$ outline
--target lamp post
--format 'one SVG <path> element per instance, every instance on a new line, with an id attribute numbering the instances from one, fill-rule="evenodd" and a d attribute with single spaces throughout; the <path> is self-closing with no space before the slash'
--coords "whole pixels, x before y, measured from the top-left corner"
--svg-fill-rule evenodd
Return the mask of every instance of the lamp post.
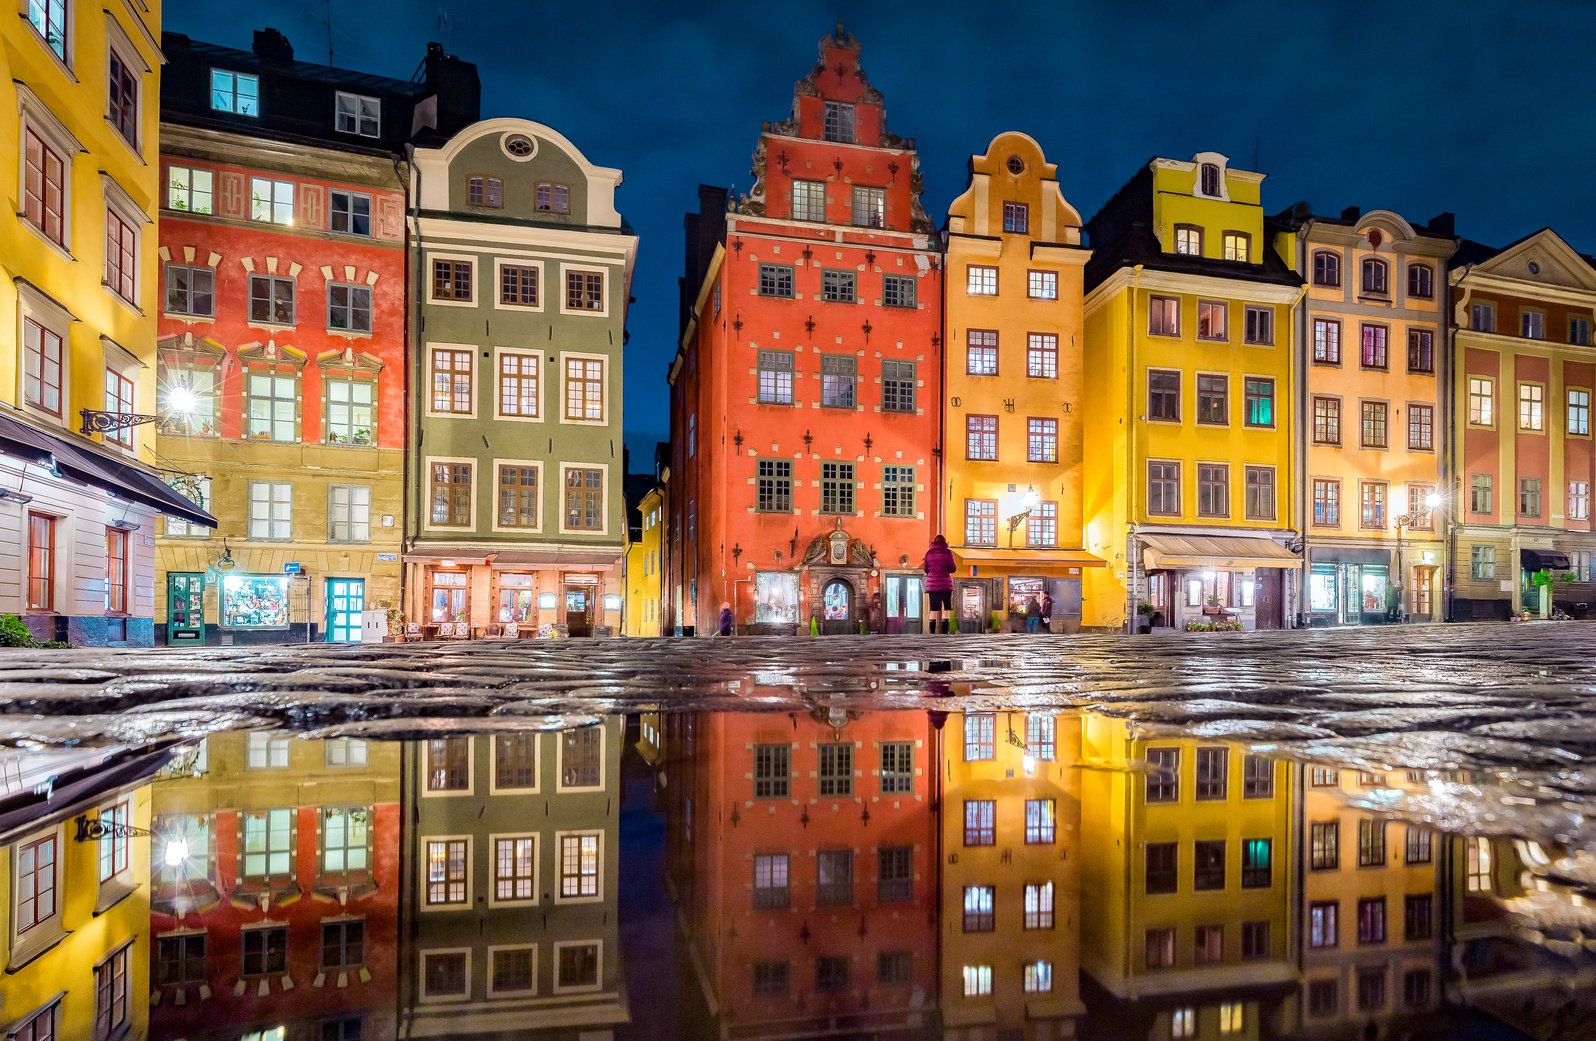
<path id="1" fill-rule="evenodd" d="M 1013 549 L 1014 535 L 1020 525 L 1025 522 L 1040 503 L 1040 498 L 1033 486 L 1029 486 L 1021 502 L 1023 510 L 1007 518 L 1008 538 L 1008 548 Z"/>
<path id="2" fill-rule="evenodd" d="M 162 412 L 151 414 L 125 413 L 84 408 L 80 410 L 81 418 L 80 433 L 87 435 L 93 433 L 107 433 L 149 423 L 168 423 L 189 418 L 196 411 L 198 399 L 194 392 L 183 383 L 178 383 L 168 393 L 168 407 Z"/>
<path id="3" fill-rule="evenodd" d="M 1397 621 L 1405 621 L 1408 615 L 1404 580 L 1406 576 L 1404 560 L 1404 547 L 1403 534 L 1404 528 L 1411 529 L 1415 526 L 1415 522 L 1424 520 L 1426 515 L 1433 519 L 1434 514 L 1445 503 L 1445 498 L 1440 493 L 1431 491 L 1424 500 L 1424 514 L 1404 514 L 1395 518 L 1397 537 L 1397 578 L 1395 585 L 1398 595 Z M 1450 556 L 1448 552 L 1448 567 L 1450 563 Z"/>

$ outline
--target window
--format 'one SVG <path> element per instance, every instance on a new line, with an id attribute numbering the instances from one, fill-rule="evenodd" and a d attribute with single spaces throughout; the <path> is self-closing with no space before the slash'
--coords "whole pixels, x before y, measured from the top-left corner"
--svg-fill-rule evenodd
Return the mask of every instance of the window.
<path id="1" fill-rule="evenodd" d="M 1307 998 L 1309 1015 L 1318 1018 L 1334 1016 L 1338 1010 L 1339 1004 L 1338 983 L 1337 979 L 1321 979 L 1309 981 Z"/>
<path id="2" fill-rule="evenodd" d="M 776 995 L 785 994 L 789 991 L 790 971 L 790 962 L 754 962 L 753 967 L 753 990 L 756 995 Z"/>
<path id="3" fill-rule="evenodd" d="M 1316 949 L 1333 948 L 1338 945 L 1338 917 L 1339 903 L 1335 901 L 1309 903 L 1309 947 Z"/>
<path id="4" fill-rule="evenodd" d="M 756 492 L 756 509 L 760 512 L 790 513 L 792 508 L 792 465 L 790 461 L 761 459 L 757 463 Z"/>
<path id="5" fill-rule="evenodd" d="M 1428 863 L 1432 861 L 1432 833 L 1429 829 L 1409 823 L 1405 831 L 1405 863 L 1410 865 Z"/>
<path id="6" fill-rule="evenodd" d="M 1361 265 L 1363 293 L 1381 295 L 1389 293 L 1389 268 L 1387 263 L 1381 259 L 1365 258 Z"/>
<path id="7" fill-rule="evenodd" d="M 1366 482 L 1360 482 L 1361 516 L 1360 527 L 1382 529 L 1386 526 L 1387 486 L 1385 482 Z"/>
<path id="8" fill-rule="evenodd" d="M 212 110 L 245 116 L 254 117 L 259 115 L 259 88 L 257 76 L 212 68 L 210 75 L 210 106 Z"/>
<path id="9" fill-rule="evenodd" d="M 489 950 L 490 966 L 489 970 L 488 995 L 494 997 L 513 994 L 532 994 L 535 988 L 535 948 L 530 945 L 511 947 L 496 947 Z M 324 1036 L 322 1041 L 331 1041 Z"/>
<path id="10" fill-rule="evenodd" d="M 1404 938 L 1409 941 L 1430 939 L 1433 934 L 1433 896 L 1428 894 L 1407 895 L 1404 899 Z"/>
<path id="11" fill-rule="evenodd" d="M 1196 1037 L 1196 1011 L 1193 1007 L 1188 1006 L 1172 1009 L 1171 1014 L 1170 1034 L 1173 1039 L 1186 1039 Z"/>
<path id="12" fill-rule="evenodd" d="M 434 259 L 432 265 L 432 300 L 470 302 L 474 299 L 474 263 L 468 260 Z"/>
<path id="13" fill-rule="evenodd" d="M 324 969 L 337 971 L 360 968 L 364 961 L 364 922 L 360 919 L 323 922 L 320 966 Z"/>
<path id="14" fill-rule="evenodd" d="M 1201 340 L 1223 341 L 1228 339 L 1228 305 L 1222 302 L 1198 300 L 1198 313 L 1197 338 Z"/>
<path id="15" fill-rule="evenodd" d="M 794 270 L 792 266 L 769 264 L 761 264 L 759 271 L 759 295 L 769 297 L 790 298 L 794 297 Z"/>
<path id="16" fill-rule="evenodd" d="M 1179 306 L 1179 298 L 1163 296 L 1150 296 L 1148 304 L 1149 334 L 1176 337 L 1180 336 Z"/>
<path id="17" fill-rule="evenodd" d="M 970 713 L 965 716 L 964 725 L 964 761 L 991 761 L 994 757 L 995 716 L 990 713 Z"/>
<path id="18" fill-rule="evenodd" d="M 291 539 L 292 507 L 292 484 L 287 482 L 250 481 L 249 486 L 249 539 L 255 540 L 285 541 Z"/>
<path id="19" fill-rule="evenodd" d="M 792 196 L 792 219 L 800 221 L 824 222 L 826 218 L 826 195 L 824 182 L 794 179 L 791 186 Z"/>
<path id="20" fill-rule="evenodd" d="M 564 362 L 565 374 L 565 419 L 569 421 L 588 422 L 603 422 L 605 415 L 605 360 L 601 358 L 567 357 Z"/>
<path id="21" fill-rule="evenodd" d="M 1056 334 L 1028 333 L 1027 338 L 1027 378 L 1057 379 L 1058 375 L 1058 338 Z"/>
<path id="22" fill-rule="evenodd" d="M 789 855 L 785 853 L 773 854 L 756 854 L 754 858 L 754 874 L 753 903 L 755 907 L 764 909 L 785 907 L 789 905 Z"/>
<path id="23" fill-rule="evenodd" d="M 1470 549 L 1470 569 L 1471 577 L 1475 580 L 1494 580 L 1496 573 L 1496 550 L 1495 546 L 1473 545 Z"/>
<path id="24" fill-rule="evenodd" d="M 371 235 L 371 196 L 337 189 L 330 191 L 330 231 L 362 237 Z"/>
<path id="25" fill-rule="evenodd" d="M 1433 345 L 1434 335 L 1431 330 L 1410 329 L 1408 340 L 1408 368 L 1410 372 L 1429 374 L 1434 373 L 1434 354 Z"/>
<path id="26" fill-rule="evenodd" d="M 989 885 L 970 885 L 963 888 L 963 931 L 967 933 L 978 932 L 990 932 L 995 930 L 995 917 L 994 912 L 995 888 Z"/>
<path id="27" fill-rule="evenodd" d="M 1359 821 L 1359 867 L 1382 866 L 1386 864 L 1386 821 L 1363 819 Z"/>
<path id="28" fill-rule="evenodd" d="M 1270 933 L 1268 921 L 1243 922 L 1241 933 L 1242 960 L 1258 960 L 1267 959 L 1270 955 Z"/>
<path id="29" fill-rule="evenodd" d="M 1469 380 L 1469 423 L 1473 425 L 1490 426 L 1494 425 L 1494 381 L 1488 378 L 1472 377 Z"/>
<path id="30" fill-rule="evenodd" d="M 1476 893 L 1483 892 L 1488 893 L 1494 891 L 1492 858 L 1493 850 L 1490 839 L 1482 835 L 1465 839 L 1466 855 L 1466 880 L 1467 892 Z"/>
<path id="31" fill-rule="evenodd" d="M 1571 316 L 1569 320 L 1569 326 L 1568 343 L 1575 345 L 1590 345 L 1591 323 L 1589 317 Z"/>
<path id="32" fill-rule="evenodd" d="M 1180 421 L 1180 393 L 1181 373 L 1176 370 L 1149 369 L 1148 374 L 1148 419 L 1175 422 Z"/>
<path id="33" fill-rule="evenodd" d="M 1219 1007 L 1219 1031 L 1221 1035 L 1238 1034 L 1244 1032 L 1244 1005 L 1240 1002 L 1222 1002 Z"/>
<path id="34" fill-rule="evenodd" d="M 25 125 L 23 133 L 23 217 L 56 245 L 66 246 L 67 159 L 30 127 Z"/>
<path id="35" fill-rule="evenodd" d="M 206 934 L 202 932 L 156 938 L 156 986 L 183 986 L 200 984 L 206 982 Z"/>
<path id="36" fill-rule="evenodd" d="M 1521 332 L 1523 337 L 1533 339 L 1545 339 L 1545 313 L 1541 311 L 1522 309 L 1521 314 Z"/>
<path id="37" fill-rule="evenodd" d="M 564 834 L 559 836 L 559 895 L 562 899 L 585 898 L 595 898 L 599 896 L 599 867 L 601 834 L 596 833 Z"/>
<path id="38" fill-rule="evenodd" d="M 1406 1007 L 1415 1009 L 1428 1007 L 1431 1003 L 1431 975 L 1429 969 L 1413 969 L 1405 972 L 1403 977 L 1404 1003 Z"/>
<path id="39" fill-rule="evenodd" d="M 1313 766 L 1310 773 L 1311 783 L 1313 787 L 1336 787 L 1339 783 L 1339 770 L 1333 767 Z"/>
<path id="40" fill-rule="evenodd" d="M 886 193 L 885 188 L 854 185 L 852 192 L 852 223 L 857 227 L 885 228 L 885 215 Z"/>
<path id="41" fill-rule="evenodd" d="M 1197 374 L 1197 422 L 1201 424 L 1224 425 L 1228 424 L 1228 377 L 1224 375 Z"/>
<path id="42" fill-rule="evenodd" d="M 429 792 L 470 790 L 470 739 L 464 737 L 427 740 L 425 745 L 426 763 L 426 788 Z"/>
<path id="43" fill-rule="evenodd" d="M 857 358 L 851 355 L 821 355 L 821 406 L 851 409 L 856 408 Z"/>
<path id="44" fill-rule="evenodd" d="M 292 877 L 294 865 L 293 820 L 295 811 L 287 808 L 279 808 L 244 813 L 242 871 L 245 882 L 264 883 L 273 879 L 284 879 Z"/>
<path id="45" fill-rule="evenodd" d="M 910 466 L 888 465 L 883 467 L 882 492 L 882 512 L 884 516 L 901 517 L 911 517 L 916 515 L 915 495 L 916 491 L 914 468 Z"/>
<path id="46" fill-rule="evenodd" d="M 1314 340 L 1313 361 L 1320 364 L 1339 365 L 1341 360 L 1340 342 L 1341 325 L 1339 321 L 1327 319 L 1314 319 Z"/>
<path id="47" fill-rule="evenodd" d="M 995 500 L 965 499 L 965 544 L 971 546 L 996 546 L 996 518 L 997 504 Z"/>
<path id="48" fill-rule="evenodd" d="M 1148 929 L 1145 934 L 1145 960 L 1147 969 L 1172 968 L 1175 964 L 1175 954 L 1176 932 L 1174 928 Z"/>
<path id="49" fill-rule="evenodd" d="M 1520 479 L 1519 504 L 1519 515 L 1526 517 L 1541 517 L 1541 497 L 1542 483 L 1540 478 L 1525 477 Z"/>
<path id="50" fill-rule="evenodd" d="M 293 182 L 251 177 L 250 220 L 288 226 L 294 225 L 294 187 Z"/>
<path id="51" fill-rule="evenodd" d="M 1590 496 L 1590 486 L 1588 481 L 1571 481 L 1569 485 L 1567 511 L 1568 519 L 1579 520 L 1589 520 Z"/>
<path id="52" fill-rule="evenodd" d="M 906 742 L 885 742 L 880 747 L 880 789 L 883 794 L 899 794 L 913 792 L 913 744 Z"/>
<path id="53" fill-rule="evenodd" d="M 174 265 L 166 265 L 165 310 L 171 314 L 204 317 L 214 317 L 214 270 L 208 267 Z"/>
<path id="54" fill-rule="evenodd" d="M 1056 463 L 1058 459 L 1058 420 L 1031 418 L 1028 421 L 1028 448 L 1027 461 L 1032 462 Z"/>
<path id="55" fill-rule="evenodd" d="M 421 997 L 428 999 L 447 997 L 465 997 L 469 991 L 469 971 L 470 951 L 464 950 L 434 951 L 420 951 L 421 967 Z"/>
<path id="56" fill-rule="evenodd" d="M 1046 993 L 1051 992 L 1053 979 L 1053 967 L 1051 962 L 1045 961 L 1025 963 L 1023 971 L 1023 988 L 1025 993 Z"/>
<path id="57" fill-rule="evenodd" d="M 137 235 L 133 226 L 116 211 L 107 208 L 106 215 L 106 243 L 104 284 L 119 296 L 130 303 L 136 303 L 137 294 L 136 277 L 138 264 Z"/>
<path id="58" fill-rule="evenodd" d="M 108 96 L 107 119 L 129 145 L 138 151 L 140 84 L 137 71 L 114 43 L 109 47 Z"/>
<path id="59" fill-rule="evenodd" d="M 1358 904 L 1358 944 L 1384 943 L 1386 939 L 1386 902 L 1384 897 L 1359 899 Z"/>
<path id="60" fill-rule="evenodd" d="M 877 897 L 880 902 L 904 902 L 912 899 L 913 875 L 913 848 L 908 846 L 881 847 L 878 851 L 878 886 Z"/>
<path id="61" fill-rule="evenodd" d="M 1388 444 L 1388 404 L 1380 401 L 1364 401 L 1360 403 L 1361 419 L 1361 429 L 1360 444 L 1366 448 L 1386 448 Z"/>
<path id="62" fill-rule="evenodd" d="M 1058 296 L 1058 277 L 1056 272 L 1032 270 L 1028 272 L 1028 297 L 1032 299 L 1049 300 L 1056 300 Z"/>
<path id="63" fill-rule="evenodd" d="M 1591 393 L 1587 390 L 1570 388 L 1567 392 L 1567 432 L 1572 435 L 1584 436 L 1590 434 Z"/>
<path id="64" fill-rule="evenodd" d="M 853 871 L 852 852 L 848 850 L 821 850 L 816 852 L 816 869 L 817 873 L 816 904 L 822 906 L 850 905 L 853 898 Z"/>
<path id="65" fill-rule="evenodd" d="M 250 294 L 250 322 L 282 326 L 293 326 L 295 322 L 295 283 L 293 279 L 268 276 L 251 275 L 249 280 Z"/>
<path id="66" fill-rule="evenodd" d="M 998 294 L 998 270 L 995 266 L 975 265 L 967 265 L 967 295 L 976 296 L 994 296 Z"/>
<path id="67" fill-rule="evenodd" d="M 371 306 L 372 291 L 369 286 L 329 284 L 328 289 L 328 311 L 327 324 L 329 330 L 368 333 L 372 332 Z"/>
<path id="68" fill-rule="evenodd" d="M 1230 512 L 1229 490 L 1228 486 L 1229 464 L 1201 464 L 1197 465 L 1198 499 L 1198 515 L 1208 517 L 1228 517 Z"/>
<path id="69" fill-rule="evenodd" d="M 105 373 L 105 392 L 104 411 L 117 415 L 133 415 L 136 411 L 134 405 L 134 385 L 131 379 L 112 368 L 106 368 Z M 133 443 L 133 427 L 126 427 L 119 430 L 106 431 L 104 435 L 106 442 L 131 448 Z"/>
<path id="70" fill-rule="evenodd" d="M 1199 800 L 1221 800 L 1227 797 L 1228 777 L 1228 750 L 1223 747 L 1203 747 L 1196 750 L 1196 768 L 1195 797 Z"/>
<path id="71" fill-rule="evenodd" d="M 1432 299 L 1434 295 L 1434 269 L 1427 265 L 1419 264 L 1408 264 L 1408 296 L 1423 299 Z"/>
<path id="72" fill-rule="evenodd" d="M 827 141 L 851 144 L 856 142 L 856 110 L 853 105 L 834 101 L 826 101 L 824 105 L 823 128 L 823 138 Z"/>
<path id="73" fill-rule="evenodd" d="M 1146 801 L 1150 803 L 1157 802 L 1174 802 L 1179 800 L 1179 748 L 1149 748 L 1146 753 Z"/>
<path id="74" fill-rule="evenodd" d="M 26 6 L 26 18 L 53 53 L 64 62 L 68 59 L 67 36 L 68 32 L 67 11 L 67 0 L 29 0 Z M 36 1036 L 42 1038 L 48 1035 L 40 1034 Z M 30 1036 L 29 1041 L 35 1040 Z"/>
<path id="75" fill-rule="evenodd" d="M 1269 888 L 1272 884 L 1272 840 L 1267 838 L 1242 839 L 1241 888 Z"/>
<path id="76" fill-rule="evenodd" d="M 540 394 L 539 383 L 540 357 L 536 354 L 512 352 L 501 352 L 498 357 L 498 412 L 500 417 L 537 418 L 540 414 Z M 453 403 L 455 378 L 463 378 L 469 412 L 470 355 L 466 352 L 458 352 L 465 357 L 451 359 L 451 371 L 448 377 L 450 403 Z M 453 367 L 463 360 L 466 371 L 463 377 L 452 371 Z"/>
<path id="77" fill-rule="evenodd" d="M 754 746 L 754 793 L 756 798 L 787 798 L 790 792 L 790 746 L 783 744 L 762 744 Z"/>
<path id="78" fill-rule="evenodd" d="M 35 512 L 28 512 L 28 548 L 27 605 L 30 610 L 50 612 L 54 610 L 55 564 L 56 560 L 56 518 Z"/>
<path id="79" fill-rule="evenodd" d="M 1250 263 L 1250 236 L 1244 233 L 1226 231 L 1223 237 L 1223 258 L 1228 261 Z"/>
<path id="80" fill-rule="evenodd" d="M 821 467 L 821 498 L 820 513 L 830 515 L 852 515 L 855 511 L 855 469 L 853 463 L 842 463 L 822 462 Z"/>
<path id="81" fill-rule="evenodd" d="M 1314 286 L 1339 287 L 1341 283 L 1341 262 L 1338 254 L 1327 251 L 1315 251 L 1312 260 L 1312 279 Z"/>
<path id="82" fill-rule="evenodd" d="M 1245 343 L 1257 345 L 1272 345 L 1274 341 L 1274 313 L 1273 308 L 1249 306 L 1245 308 Z"/>
<path id="83" fill-rule="evenodd" d="M 471 524 L 472 471 L 473 463 L 433 463 L 431 467 L 431 502 L 430 517 L 432 525 L 447 526 L 467 526 Z"/>
<path id="84" fill-rule="evenodd" d="M 917 307 L 917 284 L 914 277 L 887 275 L 883 277 L 883 306 L 913 309 Z"/>
<path id="85" fill-rule="evenodd" d="M 1150 515 L 1177 515 L 1181 512 L 1180 497 L 1180 463 L 1173 461 L 1153 461 L 1148 462 L 1148 495 L 1147 510 Z"/>
<path id="86" fill-rule="evenodd" d="M 1051 844 L 1055 841 L 1056 831 L 1056 809 L 1054 799 L 1027 799 L 1025 805 L 1025 841 L 1027 845 Z"/>
<path id="87" fill-rule="evenodd" d="M 1419 451 L 1432 451 L 1434 446 L 1434 407 L 1429 405 L 1415 404 L 1408 405 L 1408 449 Z"/>
<path id="88" fill-rule="evenodd" d="M 1175 230 L 1175 252 L 1182 255 L 1201 256 L 1202 252 L 1202 228 L 1189 225 L 1176 225 Z"/>
<path id="89" fill-rule="evenodd" d="M 338 132 L 377 138 L 380 134 L 380 123 L 381 103 L 379 99 L 339 91 L 335 95 L 335 127 Z"/>
<path id="90" fill-rule="evenodd" d="M 561 788 L 596 788 L 601 787 L 603 734 L 602 729 L 595 724 L 565 731 L 559 743 L 560 771 L 559 776 Z"/>
<path id="91" fill-rule="evenodd" d="M 1496 332 L 1496 309 L 1493 303 L 1476 303 L 1471 306 L 1471 315 L 1470 328 L 1481 332 Z"/>
<path id="92" fill-rule="evenodd" d="M 1201 194 L 1211 197 L 1220 197 L 1222 193 L 1221 182 L 1221 174 L 1219 166 L 1213 163 L 1202 163 L 1200 167 L 1200 188 Z"/>
<path id="93" fill-rule="evenodd" d="M 329 542 L 364 543 L 370 541 L 370 522 L 371 488 L 364 485 L 330 485 L 329 490 Z"/>
<path id="94" fill-rule="evenodd" d="M 534 207 L 537 212 L 568 215 L 571 211 L 570 186 L 561 183 L 539 182 L 534 187 Z"/>
<path id="95" fill-rule="evenodd" d="M 1363 368 L 1385 369 L 1389 368 L 1388 341 L 1389 329 L 1384 325 L 1364 324 L 1361 328 L 1361 364 Z"/>
<path id="96" fill-rule="evenodd" d="M 432 906 L 462 905 L 468 902 L 469 843 L 465 838 L 426 840 L 425 845 L 426 856 L 425 905 Z"/>
<path id="97" fill-rule="evenodd" d="M 996 375 L 998 371 L 998 332 L 991 330 L 972 329 L 967 331 L 967 373 L 971 375 Z"/>
<path id="98" fill-rule="evenodd" d="M 242 929 L 242 958 L 241 975 L 248 978 L 286 973 L 286 958 L 288 942 L 288 931 L 286 925 L 279 926 L 253 927 Z"/>
<path id="99" fill-rule="evenodd" d="M 1029 212 L 1027 204 L 1018 202 L 1003 201 L 1003 229 L 1005 233 L 1022 234 L 1029 234 Z"/>
<path id="100" fill-rule="evenodd" d="M 1339 526 L 1339 504 L 1340 482 L 1332 479 L 1313 479 L 1313 524 L 1321 526 Z"/>
<path id="101" fill-rule="evenodd" d="M 758 354 L 758 402 L 766 404 L 793 404 L 795 358 L 793 352 L 760 350 Z"/>
<path id="102" fill-rule="evenodd" d="M 1274 399 L 1275 383 L 1273 379 L 1248 377 L 1244 381 L 1245 425 L 1256 427 L 1274 427 Z"/>
<path id="103" fill-rule="evenodd" d="M 1212 890 L 1221 890 L 1225 888 L 1226 861 L 1226 842 L 1222 840 L 1199 840 L 1194 843 L 1193 850 L 1194 868 L 1193 881 L 1194 889 L 1199 891 Z"/>
<path id="104" fill-rule="evenodd" d="M 1194 960 L 1197 965 L 1221 963 L 1224 959 L 1224 927 L 1216 925 L 1198 925 L 1194 932 Z"/>
<path id="105" fill-rule="evenodd" d="M 565 275 L 566 287 L 566 310 L 597 312 L 604 310 L 604 275 L 600 272 L 576 271 L 567 271 Z"/>
<path id="106" fill-rule="evenodd" d="M 247 741 L 246 766 L 249 770 L 286 768 L 289 764 L 290 740 L 288 735 L 277 733 L 256 731 L 249 733 Z"/>
<path id="107" fill-rule="evenodd" d="M 538 527 L 539 481 L 539 468 L 534 465 L 516 465 L 499 463 L 497 467 L 498 526 L 508 528 L 534 528 Z"/>
<path id="108" fill-rule="evenodd" d="M 129 861 L 130 837 L 126 830 L 129 826 L 130 805 L 124 801 L 102 809 L 99 814 L 99 821 L 108 829 L 99 841 L 99 882 L 103 884 L 113 881 L 116 877 L 126 871 Z"/>
<path id="109" fill-rule="evenodd" d="M 989 996 L 992 991 L 992 970 L 990 965 L 964 965 L 962 969 L 962 978 L 963 996 L 968 997 L 976 997 Z"/>
<path id="110" fill-rule="evenodd" d="M 844 797 L 853 795 L 853 745 L 846 743 L 826 743 L 818 746 L 819 769 L 818 774 L 818 792 L 823 797 Z"/>
<path id="111" fill-rule="evenodd" d="M 467 205 L 497 208 L 501 208 L 503 203 L 503 191 L 501 178 L 478 174 L 467 176 Z"/>
<path id="112" fill-rule="evenodd" d="M 857 298 L 856 283 L 856 272 L 827 269 L 822 271 L 822 300 L 829 302 L 855 303 Z"/>
<path id="113" fill-rule="evenodd" d="M 1175 842 L 1147 843 L 1145 858 L 1145 891 L 1149 894 L 1166 894 L 1178 892 L 1178 857 L 1179 844 Z"/>
<path id="114" fill-rule="evenodd" d="M 997 460 L 997 417 L 988 415 L 969 415 L 966 420 L 967 430 L 967 460 Z"/>
<path id="115" fill-rule="evenodd" d="M 1248 519 L 1271 520 L 1275 519 L 1275 471 L 1273 467 L 1245 466 L 1245 515 Z"/>
<path id="116" fill-rule="evenodd" d="M 964 800 L 964 845 L 968 847 L 995 845 L 995 800 Z"/>
<path id="117" fill-rule="evenodd" d="M 1544 388 L 1540 384 L 1523 383 L 1519 384 L 1519 429 L 1530 431 L 1540 431 L 1544 429 L 1543 403 Z"/>
<path id="118" fill-rule="evenodd" d="M 1028 930 L 1054 928 L 1054 887 L 1052 882 L 1025 883 L 1023 927 Z"/>
<path id="119" fill-rule="evenodd" d="M 915 362 L 884 360 L 882 364 L 882 412 L 913 413 L 915 409 L 916 385 Z"/>

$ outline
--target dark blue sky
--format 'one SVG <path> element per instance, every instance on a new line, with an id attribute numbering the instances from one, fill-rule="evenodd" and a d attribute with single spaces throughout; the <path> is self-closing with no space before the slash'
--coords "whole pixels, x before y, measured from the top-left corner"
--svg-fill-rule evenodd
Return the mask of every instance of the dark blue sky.
<path id="1" fill-rule="evenodd" d="M 1403 2 L 1215 0 L 1204 6 L 1161 0 L 881 4 L 789 0 L 781 4 L 700 3 L 690 15 L 657 0 L 566 4 L 521 0 L 489 4 L 431 0 L 333 0 L 335 64 L 408 79 L 432 38 L 480 66 L 484 116 L 517 115 L 547 123 L 567 135 L 593 162 L 625 171 L 618 204 L 641 237 L 626 375 L 626 430 L 636 469 L 646 469 L 669 410 L 664 374 L 675 347 L 682 219 L 700 182 L 746 187 L 760 122 L 789 114 L 792 84 L 814 64 L 817 40 L 842 16 L 862 44 L 864 68 L 887 100 L 889 128 L 917 139 L 926 176 L 925 208 L 938 224 L 963 185 L 968 158 L 1000 131 L 1018 128 L 1036 137 L 1055 163 L 1065 197 L 1088 217 L 1148 158 L 1217 150 L 1267 173 L 1263 204 L 1272 214 L 1303 198 L 1324 214 L 1352 205 L 1391 208 L 1418 222 L 1453 209 L 1461 235 L 1497 244 L 1550 224 L 1585 251 L 1596 247 L 1596 210 L 1587 199 L 1596 143 L 1591 127 L 1592 89 L 1580 42 L 1596 37 L 1596 4 L 1585 0 L 1407 0 Z M 229 0 L 167 0 L 165 28 L 218 44 L 248 48 L 251 29 L 269 23 L 287 33 L 303 60 L 326 61 L 325 0 L 293 0 L 265 9 Z"/>

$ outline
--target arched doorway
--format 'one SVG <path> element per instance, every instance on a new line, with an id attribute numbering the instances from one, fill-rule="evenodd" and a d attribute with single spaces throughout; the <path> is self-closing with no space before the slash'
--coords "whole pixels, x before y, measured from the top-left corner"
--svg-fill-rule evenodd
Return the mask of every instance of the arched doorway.
<path id="1" fill-rule="evenodd" d="M 854 631 L 855 605 L 855 595 L 852 585 L 843 578 L 833 578 L 824 585 L 822 591 L 822 627 L 826 633 L 848 633 Z"/>

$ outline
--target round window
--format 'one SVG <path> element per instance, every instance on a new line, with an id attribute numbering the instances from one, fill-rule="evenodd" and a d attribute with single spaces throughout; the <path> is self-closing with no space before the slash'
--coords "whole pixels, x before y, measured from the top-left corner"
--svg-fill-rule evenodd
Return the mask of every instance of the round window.
<path id="1" fill-rule="evenodd" d="M 1527 266 L 1529 274 L 1535 275 L 1540 273 L 1540 266 L 1538 262 L 1530 261 Z"/>
<path id="2" fill-rule="evenodd" d="M 1014 175 L 1018 175 L 1024 172 L 1025 168 L 1025 163 L 1018 155 L 1011 155 L 1007 160 L 1006 164 L 1009 172 Z"/>
<path id="3" fill-rule="evenodd" d="M 502 146 L 507 155 L 516 160 L 523 161 L 531 158 L 534 154 L 536 149 L 533 140 L 525 134 L 508 134 L 502 141 Z"/>

